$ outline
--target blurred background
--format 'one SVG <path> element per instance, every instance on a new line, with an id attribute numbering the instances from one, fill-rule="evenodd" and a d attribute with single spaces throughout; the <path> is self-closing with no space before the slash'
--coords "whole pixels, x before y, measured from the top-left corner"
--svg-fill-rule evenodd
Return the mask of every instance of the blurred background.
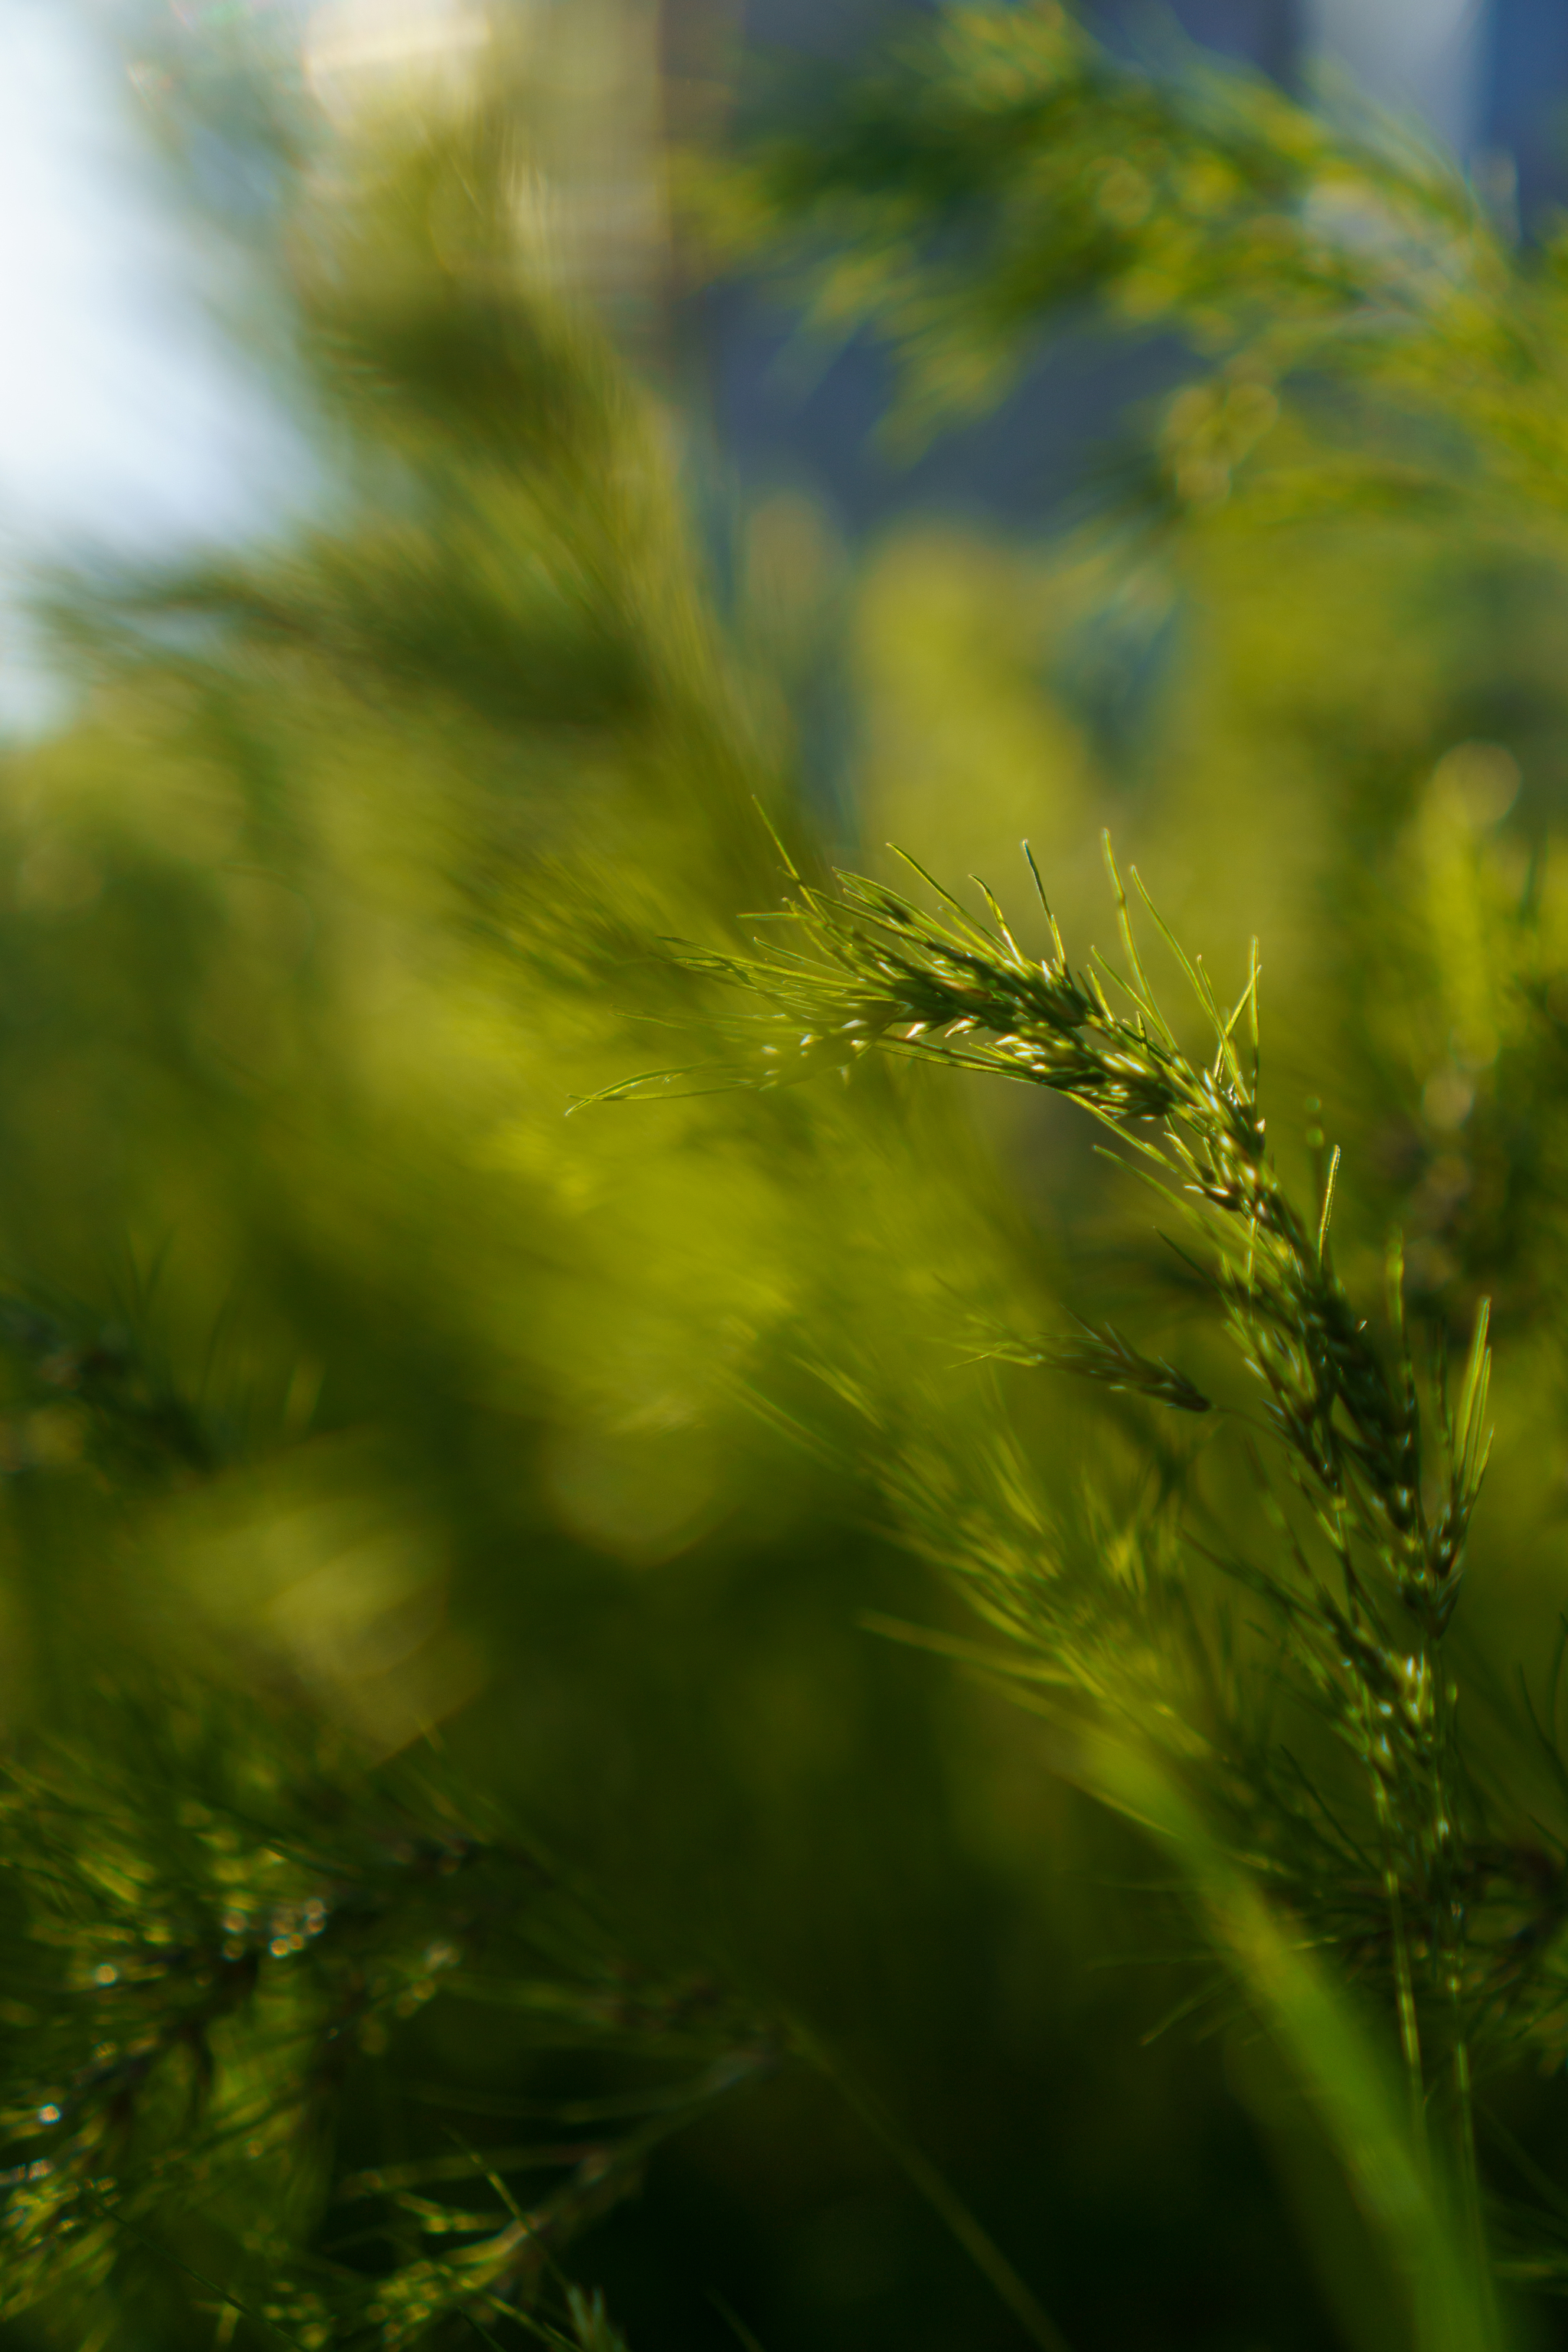
<path id="1" fill-rule="evenodd" d="M 31 549 L 101 543 L 144 551 L 253 534 L 310 500 L 310 463 L 255 374 L 223 341 L 213 315 L 214 259 L 149 163 L 145 103 L 160 72 L 195 70 L 248 18 L 257 37 L 297 55 L 340 107 L 353 82 L 461 58 L 480 19 L 477 9 L 394 0 L 311 10 L 303 0 L 197 0 L 163 11 L 128 0 L 6 0 L 4 168 L 10 219 L 2 285 L 13 350 L 27 354 L 4 384 L 4 526 L 12 572 Z M 741 284 L 686 298 L 671 278 L 657 157 L 665 134 L 689 135 L 727 106 L 742 47 L 848 58 L 900 16 L 889 0 L 593 1 L 571 12 L 577 104 L 561 158 L 581 226 L 576 268 L 679 364 L 682 399 L 746 499 L 792 491 L 820 503 L 826 526 L 858 536 L 909 510 L 979 514 L 1011 528 L 1041 526 L 1062 508 L 1120 404 L 1150 384 L 1154 362 L 1075 350 L 1052 352 L 1003 414 L 910 464 L 894 465 L 873 437 L 888 394 L 886 373 L 868 349 L 797 351 L 780 304 Z M 1568 192 L 1568 24 L 1552 0 L 1184 0 L 1174 7 L 1108 0 L 1087 18 L 1113 40 L 1149 51 L 1181 36 L 1299 89 L 1318 86 L 1399 111 L 1465 162 L 1528 228 Z M 563 16 L 550 0 L 511 0 L 516 17 Z M 140 43 L 158 47 L 140 86 L 125 71 Z M 205 191 L 243 212 L 243 185 Z M 29 694 L 13 656 L 13 698 Z"/>
<path id="2" fill-rule="evenodd" d="M 1107 930 L 1099 827 L 1141 861 L 1171 918 L 1237 986 L 1259 931 L 1280 1153 L 1300 1171 L 1342 1138 L 1361 1189 L 1342 1213 L 1348 1278 L 1375 1286 L 1383 1228 L 1402 1219 L 1419 1309 L 1443 1330 L 1497 1297 L 1503 1423 L 1477 1641 L 1508 1673 L 1554 1622 L 1568 1475 L 1540 1311 L 1560 1296 L 1531 1189 L 1563 1121 L 1553 1070 L 1523 1141 L 1502 1105 L 1521 1032 L 1512 973 L 1481 942 L 1481 914 L 1514 904 L 1568 797 L 1568 584 L 1559 548 L 1452 521 L 1255 530 L 1237 501 L 1173 543 L 1120 533 L 1106 514 L 1192 355 L 1173 339 L 1053 332 L 997 411 L 903 457 L 888 444 L 889 365 L 867 339 L 806 332 L 777 288 L 700 268 L 670 201 L 671 153 L 721 132 L 772 49 L 837 72 L 900 13 L 840 0 L 1 0 L 0 591 L 5 609 L 0 1249 L 46 1319 L 45 1367 L 132 1337 L 205 1416 L 176 1478 L 129 1472 L 129 1505 L 87 1478 L 71 1403 L 34 1381 L 7 1420 L 10 1715 L 74 1718 L 93 1645 L 299 1695 L 379 1757 L 430 1728 L 589 1876 L 654 1949 L 809 2022 L 895 2122 L 792 2073 L 690 2131 L 575 2256 L 640 2352 L 960 2352 L 1026 2339 L 911 2183 L 900 2139 L 931 2152 L 1079 2350 L 1247 2352 L 1399 2340 L 1357 2216 L 1257 2051 L 1209 1991 L 1137 1839 L 1050 1776 L 1030 1719 L 867 1617 L 963 1631 L 962 1607 L 886 1536 L 854 1475 L 785 1424 L 936 1414 L 960 1463 L 995 1412 L 992 1374 L 965 1362 L 974 1313 L 1042 1329 L 1075 1306 L 1180 1332 L 1191 1301 L 1068 1117 L 957 1083 L 563 1113 L 575 1097 L 669 1058 L 671 1007 L 618 935 L 715 936 L 777 887 L 753 793 L 798 839 L 875 861 L 887 839 L 1020 903 L 1018 837 L 1030 835 L 1078 953 Z M 1112 46 L 1157 61 L 1190 41 L 1342 107 L 1390 107 L 1460 161 L 1509 235 L 1533 238 L 1568 192 L 1568 15 L 1555 0 L 1190 0 L 1095 14 Z M 444 2074 L 478 2136 L 533 2062 L 436 2003 L 379 2090 L 406 2150 L 435 2142 L 404 2079 Z M 1141 1441 L 1055 1379 L 1006 1389 L 1051 1509 L 1100 1542 L 1075 1467 L 1089 1449 L 1131 1495 Z M 501 225 L 479 167 L 397 178 L 399 123 L 490 109 L 527 167 Z M 1563 2075 L 1496 2094 L 1509 2130 L 1550 2151 L 1564 2122 Z M 528 302 L 590 325 L 505 326 L 519 271 Z M 816 1355 L 855 1365 L 858 1393 L 823 1402 Z M 1560 944 L 1565 907 L 1550 879 L 1532 901 Z"/>

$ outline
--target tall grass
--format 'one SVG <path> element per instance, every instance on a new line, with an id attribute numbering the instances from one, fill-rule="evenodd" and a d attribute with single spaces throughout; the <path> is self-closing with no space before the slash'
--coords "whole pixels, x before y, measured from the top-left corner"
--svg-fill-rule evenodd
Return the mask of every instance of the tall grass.
<path id="1" fill-rule="evenodd" d="M 894 431 L 929 432 L 1004 393 L 1048 325 L 1084 316 L 1184 334 L 1191 366 L 1086 524 L 1038 548 L 928 526 L 848 564 L 798 505 L 738 516 L 728 597 L 686 516 L 680 422 L 569 290 L 542 230 L 538 55 L 500 41 L 468 107 L 327 123 L 275 68 L 158 78 L 171 148 L 214 134 L 268 165 L 253 240 L 331 500 L 286 544 L 152 578 L 56 582 L 52 609 L 81 701 L 57 739 L 6 752 L 0 1097 L 5 1615 L 0 2333 L 63 2346 L 676 2345 L 1503 2344 L 1567 2278 L 1559 2187 L 1568 1774 L 1560 1746 L 1563 1065 L 1562 392 L 1568 346 L 1557 249 L 1517 247 L 1441 157 L 1184 58 L 1118 62 L 1055 5 L 949 10 L 898 53 L 680 170 L 686 247 L 773 272 L 826 328 L 881 333 L 905 373 Z M 858 806 L 910 840 L 916 874 L 834 872 L 793 689 L 831 667 L 857 718 Z M 1021 914 L 962 878 L 963 853 L 1023 820 L 1043 851 Z M 1114 952 L 1068 950 L 1109 916 Z"/>

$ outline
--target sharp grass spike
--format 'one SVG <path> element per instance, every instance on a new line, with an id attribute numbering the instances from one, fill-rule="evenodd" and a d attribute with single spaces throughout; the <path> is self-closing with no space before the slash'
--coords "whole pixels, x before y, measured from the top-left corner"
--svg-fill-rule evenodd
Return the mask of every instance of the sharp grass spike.
<path id="1" fill-rule="evenodd" d="M 1335 1149 L 1313 1213 L 1297 1209 L 1268 1151 L 1257 1087 L 1231 1045 L 1244 1011 L 1257 1040 L 1258 951 L 1254 940 L 1245 989 L 1226 1013 L 1202 968 L 1154 914 L 1210 1036 L 1206 1060 L 1190 1056 L 1157 1003 L 1109 842 L 1105 853 L 1126 957 L 1127 1014 L 1068 964 L 1054 925 L 1047 958 L 1031 961 L 989 890 L 982 926 L 936 884 L 933 913 L 850 873 L 830 893 L 791 877 L 795 950 L 747 958 L 688 953 L 688 965 L 749 994 L 759 1009 L 727 1026 L 730 1039 L 853 1034 L 896 1055 L 1042 1087 L 1076 1102 L 1117 1136 L 1147 1182 L 1186 1218 L 1184 1255 L 1202 1276 L 1214 1332 L 1261 1391 L 1264 1418 L 1301 1517 L 1271 1502 L 1276 1554 L 1209 1544 L 1183 1475 L 1117 1541 L 1139 1565 L 1097 1588 L 1046 1565 L 1058 1539 L 1025 1500 L 1029 1476 L 1000 1435 L 990 1467 L 994 1501 L 959 1525 L 948 1513 L 942 1479 L 910 1453 L 886 1454 L 880 1472 L 889 1506 L 923 1552 L 960 1577 L 991 1622 L 1019 1643 L 1018 1688 L 1089 1708 L 1189 1784 L 1282 1919 L 1298 1911 L 1314 1943 L 1354 1973 L 1381 1972 L 1408 2090 L 1409 2161 L 1440 2205 L 1451 2176 L 1476 2263 L 1480 2242 L 1471 2104 L 1472 2040 L 1487 2012 L 1489 1958 L 1472 1938 L 1469 1890 L 1485 1832 L 1464 1767 L 1443 1643 L 1460 1586 L 1468 1528 L 1489 1454 L 1488 1309 L 1481 1307 L 1454 1411 L 1439 1377 L 1424 1402 L 1408 1358 L 1399 1242 L 1388 1248 L 1389 1333 L 1381 1339 L 1344 1290 L 1328 1247 L 1342 1164 Z M 1233 1583 L 1273 1606 L 1272 1675 L 1321 1720 L 1353 1768 L 1348 1795 L 1325 1808 L 1290 1756 L 1273 1757 L 1234 1671 L 1223 1681 L 1181 1563 L 1215 1561 Z M 1186 1414 L 1208 1413 L 1211 1395 L 1111 1325 L 1082 1322 L 1072 1340 L 1023 1340 L 992 1331 L 983 1355 L 1061 1370 Z M 1161 1645 L 1185 1655 L 1217 1708 L 1202 1730 L 1164 1695 Z M 1479 2273 L 1464 2273 L 1465 2322 L 1453 2342 L 1480 2343 L 1493 2325 Z M 1449 2340 L 1423 2288 L 1417 2328 L 1424 2345 Z M 1451 2097 L 1455 2129 L 1434 2144 L 1427 2112 Z M 1336 1871 L 1363 1892 L 1335 1891 Z"/>

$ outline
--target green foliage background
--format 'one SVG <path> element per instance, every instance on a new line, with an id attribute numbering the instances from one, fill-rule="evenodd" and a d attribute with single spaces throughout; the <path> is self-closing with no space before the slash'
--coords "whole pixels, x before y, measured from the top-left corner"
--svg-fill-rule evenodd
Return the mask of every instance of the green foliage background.
<path id="1" fill-rule="evenodd" d="M 647 340 L 561 290 L 527 173 L 552 136 L 529 60 L 496 42 L 483 99 L 326 129 L 264 55 L 174 50 L 161 88 L 172 171 L 201 123 L 271 157 L 277 192 L 247 267 L 331 487 L 317 523 L 255 556 L 184 576 L 58 585 L 53 612 L 83 693 L 68 729 L 5 753 L 0 811 L 0 1245 L 5 1267 L 4 2168 L 0 2336 L 21 2347 L 553 2341 L 654 2347 L 1307 2347 L 1552 2342 L 1563 2242 L 1564 1797 L 1552 1716 L 1563 1605 L 1564 1075 L 1563 298 L 1556 251 L 1518 251 L 1438 158 L 1178 60 L 1155 74 L 1109 62 L 1051 5 L 952 12 L 906 56 L 679 170 L 685 253 L 772 270 L 827 324 L 869 322 L 904 362 L 897 431 L 933 430 L 998 393 L 1037 334 L 1097 303 L 1127 331 L 1182 331 L 1193 381 L 1152 416 L 1089 520 L 1042 544 L 918 520 L 851 558 L 799 499 L 735 516 L 731 595 L 692 526 L 701 446 Z M 1199 1708 L 1145 1568 L 1184 1494 L 1213 1550 L 1269 1540 L 1237 1427 L 1246 1404 L 1173 1225 L 1066 1101 L 977 1076 L 792 1045 L 788 1084 L 756 1089 L 713 955 L 743 955 L 792 859 L 813 886 L 837 856 L 896 884 L 889 837 L 952 888 L 975 872 L 1022 909 L 1026 834 L 1076 965 L 1115 936 L 1101 827 L 1232 1003 L 1262 940 L 1263 1107 L 1281 1177 L 1315 1215 L 1337 1145 L 1336 1264 L 1359 1314 L 1381 1318 L 1386 1234 L 1402 1229 L 1412 1328 L 1462 1372 L 1480 1298 L 1491 1298 L 1497 1437 L 1450 1645 L 1477 1785 L 1494 1783 L 1496 1938 L 1481 1943 L 1476 2128 L 1509 2311 L 1493 2312 L 1436 2153 L 1426 2169 L 1401 2120 L 1386 1950 L 1324 1924 L 1379 1885 L 1331 1887 L 1316 1918 L 1215 1816 L 1195 1762 Z M 1105 1704 L 1024 1707 L 952 1569 L 1026 1584 L 1047 1555 L 1080 1590 Z M 847 840 L 822 839 L 797 716 L 829 673 L 852 713 Z M 1041 1361 L 1106 1370 L 1073 1316 L 1215 1397 L 1201 1420 Z M 1195 1551 L 1183 1570 L 1249 1689 L 1269 1686 L 1269 1635 Z M 1330 1740 L 1287 1696 L 1274 1731 L 1315 1772 Z M 584 1100 L 678 1065 L 652 1104 Z"/>

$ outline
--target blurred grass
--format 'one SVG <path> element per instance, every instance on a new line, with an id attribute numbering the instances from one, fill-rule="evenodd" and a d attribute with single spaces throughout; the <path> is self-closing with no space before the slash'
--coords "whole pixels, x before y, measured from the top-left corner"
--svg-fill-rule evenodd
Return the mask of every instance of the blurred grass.
<path id="1" fill-rule="evenodd" d="M 752 797 L 812 856 L 787 682 L 826 565 L 832 577 L 859 835 L 1001 887 L 1026 832 L 1075 948 L 1110 929 L 1094 837 L 1109 823 L 1181 934 L 1233 982 L 1260 931 L 1272 1134 L 1303 1171 L 1321 1129 L 1357 1173 L 1342 1254 L 1363 1288 L 1392 1216 L 1425 1248 L 1424 1307 L 1458 1328 L 1480 1287 L 1554 1294 L 1555 1204 L 1520 1229 L 1494 1204 L 1506 1059 L 1522 1033 L 1466 909 L 1517 904 L 1534 855 L 1542 970 L 1561 962 L 1559 572 L 1458 530 L 1255 525 L 1220 509 L 1156 551 L 1093 536 L 1042 549 L 950 521 L 901 529 L 850 567 L 808 512 L 753 518 L 749 600 L 721 629 L 679 508 L 668 419 L 512 251 L 503 104 L 307 209 L 293 289 L 346 456 L 339 510 L 283 555 L 72 604 L 87 708 L 60 740 L 5 752 L 0 849 L 0 1255 L 28 1315 L 4 1442 L 9 1723 L 93 1728 L 104 1672 L 145 1655 L 169 1675 L 306 1703 L 376 1756 L 429 1735 L 613 1895 L 647 1948 L 809 2023 L 972 2205 L 1075 2346 L 1232 2348 L 1404 2341 L 1370 2219 L 1322 2154 L 1321 2130 L 1229 1994 L 1157 2032 L 1209 1979 L 1189 1914 L 1143 1839 L 1056 1777 L 1052 1736 L 942 1663 L 866 1631 L 868 1615 L 963 1629 L 959 1602 L 900 1549 L 831 1445 L 847 1415 L 801 1359 L 870 1366 L 879 1412 L 940 1413 L 948 1454 L 981 1446 L 1006 1393 L 1045 1493 L 1071 1511 L 1091 1457 L 1123 1469 L 1134 1447 L 1057 1377 L 966 1365 L 972 1311 L 1037 1331 L 1093 1298 L 1163 1346 L 1191 1304 L 1139 1198 L 1047 1107 L 885 1070 L 779 1094 L 564 1111 L 596 1087 L 674 1059 L 706 1003 L 649 959 L 649 933 L 734 940 L 738 909 L 777 902 L 776 858 Z M 583 2255 L 637 2352 L 731 2343 L 727 2302 L 767 2349 L 1010 2346 L 1017 2326 L 849 2105 L 797 2071 L 693 2127 Z M 1505 1434 L 1477 1543 L 1468 1638 L 1503 1672 L 1539 1656 L 1556 1612 L 1562 1369 L 1556 1324 L 1521 1317 L 1518 1352 L 1499 1364 Z M 538 2064 L 491 2018 L 433 2006 L 344 2126 L 345 2146 L 428 2147 L 423 2083 L 509 2133 L 501 2105 L 539 2094 Z M 1561 2078 L 1497 2093 L 1509 2127 L 1542 2149 L 1560 2128 Z M 1331 2074 L 1325 2014 L 1299 1974 L 1286 2040 Z M 100 1416 L 92 1386 L 121 1351 L 152 1370 Z M 1343 2147 L 1387 2127 L 1376 2104 L 1329 2127 Z M 168 1442 L 170 1398 L 200 1431 L 196 1452 Z M 1458 2284 L 1438 2342 L 1473 2341 Z M 797 1444 L 757 1399 L 791 1412 L 827 1445 Z M 1550 1155 L 1556 1095 L 1542 1085 L 1534 1149 Z"/>

